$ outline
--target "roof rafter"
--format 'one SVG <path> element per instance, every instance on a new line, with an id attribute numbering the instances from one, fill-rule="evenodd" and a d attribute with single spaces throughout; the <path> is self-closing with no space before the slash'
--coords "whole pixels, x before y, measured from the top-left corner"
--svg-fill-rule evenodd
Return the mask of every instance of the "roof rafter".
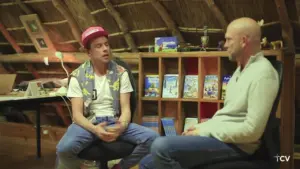
<path id="1" fill-rule="evenodd" d="M 17 53 L 23 53 L 23 51 L 16 42 L 15 40 L 9 33 L 2 24 L 1 22 L 0 24 L 0 30 L 5 38 L 14 49 Z"/>
<path id="2" fill-rule="evenodd" d="M 90 14 L 90 11 L 86 4 L 84 0 L 65 0 L 65 2 L 67 5 L 67 6 L 71 12 L 73 16 L 77 22 L 81 30 L 84 30 L 91 26 L 97 25 L 97 23 L 93 15 Z"/>
<path id="3" fill-rule="evenodd" d="M 138 52 L 138 49 L 130 32 L 129 33 L 129 29 L 127 25 L 127 24 L 120 15 L 120 13 L 115 9 L 110 1 L 111 0 L 102 0 L 103 3 L 112 17 L 114 18 L 118 25 L 121 31 L 123 32 L 124 36 L 125 39 L 129 47 L 130 49 L 131 47 L 132 52 Z"/>
<path id="4" fill-rule="evenodd" d="M 67 20 L 70 27 L 73 35 L 76 40 L 80 45 L 82 48 L 83 46 L 81 42 L 81 35 L 79 27 L 76 22 L 74 18 L 73 18 L 71 13 L 68 9 L 67 11 L 67 7 L 62 1 L 58 0 L 53 0 L 52 2 L 54 6 L 65 18 Z"/>
<path id="5" fill-rule="evenodd" d="M 221 25 L 224 30 L 227 28 L 228 22 L 225 17 L 224 14 L 215 3 L 215 1 L 213 0 L 205 0 L 206 3 L 212 12 L 219 21 Z"/>
<path id="6" fill-rule="evenodd" d="M 173 20 L 171 16 L 167 11 L 163 5 L 157 0 L 150 0 L 151 3 L 153 7 L 154 7 L 161 17 L 166 24 L 169 30 L 171 30 L 173 36 L 176 36 L 178 38 L 179 44 L 184 44 L 185 42 L 185 41 L 181 33 L 176 25 L 175 21 Z"/>

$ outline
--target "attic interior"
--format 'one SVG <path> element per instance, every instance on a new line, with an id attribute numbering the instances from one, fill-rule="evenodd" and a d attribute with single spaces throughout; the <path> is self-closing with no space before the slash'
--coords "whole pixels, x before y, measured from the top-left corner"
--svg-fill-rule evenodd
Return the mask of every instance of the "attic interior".
<path id="1" fill-rule="evenodd" d="M 0 74 L 17 74 L 13 87 L 24 90 L 30 81 L 41 81 L 48 90 L 58 91 L 66 81 L 68 75 L 85 61 L 89 59 L 82 45 L 81 38 L 82 32 L 91 26 L 103 26 L 109 33 L 109 42 L 113 53 L 127 63 L 130 67 L 136 82 L 138 93 L 140 93 L 140 71 L 141 55 L 146 54 L 155 46 L 155 37 L 177 37 L 178 45 L 181 49 L 188 48 L 192 52 L 199 52 L 201 48 L 201 37 L 205 35 L 209 36 L 209 41 L 205 51 L 209 52 L 220 51 L 220 42 L 225 40 L 224 35 L 227 25 L 233 20 L 240 17 L 249 17 L 261 23 L 262 39 L 265 37 L 269 43 L 282 41 L 284 46 L 274 49 L 281 52 L 288 71 L 285 75 L 285 85 L 291 87 L 285 89 L 284 96 L 288 101 L 282 105 L 281 111 L 288 114 L 281 120 L 290 125 L 280 128 L 288 143 L 284 147 L 283 153 L 290 154 L 292 160 L 281 164 L 280 169 L 288 169 L 299 168 L 300 154 L 300 134 L 300 90 L 300 38 L 300 19 L 300 0 L 151 0 L 0 0 Z M 0 127 L 0 143 L 8 146 L 0 146 L 0 165 L 6 165 L 17 168 L 21 165 L 32 168 L 42 166 L 53 167 L 55 159 L 55 147 L 67 128 L 72 122 L 70 101 L 59 99 L 54 101 L 40 104 L 38 117 L 34 109 L 24 111 L 18 108 L 4 106 L 0 113 L 1 120 Z M 36 118 L 40 118 L 42 149 L 42 157 L 49 152 L 51 158 L 37 162 L 34 158 L 36 154 Z M 11 160 L 7 155 L 17 154 L 18 149 L 23 149 L 29 152 L 25 155 L 21 153 Z M 141 109 L 136 109 L 134 121 L 141 122 L 139 116 Z M 23 158 L 29 158 L 33 162 L 24 162 Z M 266 50 L 274 50 L 271 45 Z M 15 164 L 21 160 L 23 164 Z M 56 56 L 62 56 L 61 60 Z"/>

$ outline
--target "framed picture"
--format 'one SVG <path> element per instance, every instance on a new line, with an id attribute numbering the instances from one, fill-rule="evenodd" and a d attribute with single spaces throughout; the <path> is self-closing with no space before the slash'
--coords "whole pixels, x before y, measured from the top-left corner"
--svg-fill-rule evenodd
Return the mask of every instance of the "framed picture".
<path id="1" fill-rule="evenodd" d="M 46 43 L 43 38 L 38 38 L 36 39 L 41 49 L 42 48 L 48 48 Z"/>
<path id="2" fill-rule="evenodd" d="M 35 20 L 28 20 L 30 21 L 26 21 L 27 25 L 29 29 L 32 33 L 38 33 L 39 32 L 39 28 Z"/>
<path id="3" fill-rule="evenodd" d="M 41 22 L 37 14 L 31 14 L 27 15 L 22 15 L 21 14 L 20 19 L 26 30 L 26 31 L 28 34 L 35 47 L 39 53 L 47 53 L 56 51 L 55 47 L 52 42 L 47 32 L 45 31 L 44 26 Z"/>

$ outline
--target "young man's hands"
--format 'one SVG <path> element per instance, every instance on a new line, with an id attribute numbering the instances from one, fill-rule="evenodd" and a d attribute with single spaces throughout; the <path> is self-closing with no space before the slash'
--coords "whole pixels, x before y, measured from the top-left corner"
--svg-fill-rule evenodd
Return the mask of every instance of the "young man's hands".
<path id="1" fill-rule="evenodd" d="M 122 123 L 118 121 L 116 123 L 108 127 L 106 122 L 103 122 L 97 125 L 95 125 L 94 133 L 102 140 L 107 142 L 111 142 L 114 141 L 123 133 L 127 126 Z"/>

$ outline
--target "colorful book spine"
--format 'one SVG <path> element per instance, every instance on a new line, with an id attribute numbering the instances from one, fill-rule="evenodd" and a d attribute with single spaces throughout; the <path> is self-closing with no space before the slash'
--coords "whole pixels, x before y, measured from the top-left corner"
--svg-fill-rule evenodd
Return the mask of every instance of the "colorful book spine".
<path id="1" fill-rule="evenodd" d="M 222 92 L 221 99 L 224 100 L 225 100 L 226 95 L 226 91 L 228 83 L 231 77 L 231 75 L 225 75 L 224 77 L 223 75 L 222 88 Z"/>
<path id="2" fill-rule="evenodd" d="M 186 131 L 191 127 L 197 124 L 198 124 L 198 118 L 194 118 L 188 117 L 189 118 L 185 118 L 184 131 Z"/>
<path id="3" fill-rule="evenodd" d="M 178 98 L 179 94 L 179 83 L 178 74 L 166 74 L 165 76 L 164 74 L 163 89 L 163 98 Z"/>
<path id="4" fill-rule="evenodd" d="M 142 119 L 142 126 L 144 126 L 150 128 L 159 133 L 159 117 L 157 116 L 144 116 Z"/>
<path id="5" fill-rule="evenodd" d="M 218 97 L 218 76 L 216 75 L 206 75 L 205 78 L 204 83 L 203 94 L 203 98 L 206 99 L 217 99 Z"/>
<path id="6" fill-rule="evenodd" d="M 198 98 L 198 75 L 186 75 L 185 78 L 184 85 L 184 89 L 183 98 Z"/>
<path id="7" fill-rule="evenodd" d="M 175 126 L 174 118 L 164 117 L 166 118 L 163 118 L 161 119 L 165 135 L 168 136 L 176 136 L 177 134 Z"/>
<path id="8" fill-rule="evenodd" d="M 145 87 L 144 89 L 145 93 L 145 97 L 159 97 L 159 75 L 146 75 L 145 78 Z"/>

